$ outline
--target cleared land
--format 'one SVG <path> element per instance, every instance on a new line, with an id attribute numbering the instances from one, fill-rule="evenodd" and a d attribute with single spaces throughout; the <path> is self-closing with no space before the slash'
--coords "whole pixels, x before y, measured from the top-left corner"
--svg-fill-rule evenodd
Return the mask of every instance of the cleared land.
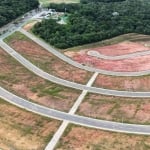
<path id="1" fill-rule="evenodd" d="M 118 77 L 105 75 L 99 74 L 94 84 L 94 86 L 103 88 L 108 89 L 122 90 L 131 91 L 145 91 L 149 92 L 150 90 L 150 77 L 149 75 L 145 76 L 135 77 Z"/>
<path id="2" fill-rule="evenodd" d="M 24 25 L 23 28 L 24 29 L 27 31 L 30 31 L 34 25 L 39 21 L 36 20 L 32 20 L 34 21 L 31 21 Z"/>
<path id="3" fill-rule="evenodd" d="M 77 61 L 83 64 L 101 69 L 113 71 L 139 71 L 146 70 L 150 69 L 150 55 L 137 57 L 131 59 L 115 60 L 116 61 L 106 60 L 94 57 L 88 55 L 87 52 L 93 50 L 97 51 L 104 55 L 109 56 L 115 56 L 119 55 L 130 54 L 136 52 L 145 51 L 150 50 L 150 36 L 137 34 L 127 34 L 125 35 L 119 36 L 115 38 L 96 43 L 86 45 L 69 49 L 67 49 L 64 53 L 68 56 Z"/>
<path id="4" fill-rule="evenodd" d="M 149 48 L 137 43 L 133 43 L 123 42 L 125 43 L 121 43 L 109 46 L 103 47 L 101 49 L 101 47 L 90 49 L 82 50 L 78 52 L 68 52 L 68 57 L 69 56 L 71 57 L 76 61 L 83 64 L 101 69 L 112 71 L 128 71 L 130 72 L 135 71 L 139 71 L 146 70 L 150 69 L 150 55 L 140 56 L 132 58 L 127 59 L 115 60 L 107 60 L 95 57 L 89 56 L 87 53 L 87 52 L 92 50 L 100 52 L 103 54 L 108 55 L 119 55 L 131 53 L 138 51 L 144 51 L 149 50 Z M 65 53 L 66 55 L 67 53 L 67 52 Z M 131 49 L 133 48 L 134 50 Z"/>
<path id="5" fill-rule="evenodd" d="M 116 56 L 128 54 L 138 52 L 140 52 L 144 51 L 149 50 L 149 47 L 145 47 L 145 46 L 139 43 L 127 42 L 122 42 L 120 43 L 111 45 L 102 47 L 100 47 L 92 49 L 93 50 L 99 52 L 104 55 L 109 56 Z"/>
<path id="6" fill-rule="evenodd" d="M 34 64 L 38 66 L 38 67 L 51 74 L 58 77 L 75 82 L 84 84 L 88 81 L 92 74 L 84 70 L 79 69 L 70 65 L 65 62 L 61 61 L 61 60 L 50 53 L 32 41 L 24 35 L 19 32 L 16 32 L 10 36 L 5 40 L 8 44 L 18 52 L 28 59 Z"/>
<path id="7" fill-rule="evenodd" d="M 89 93 L 81 104 L 79 108 L 77 113 L 81 115 L 87 116 L 95 118 L 98 118 L 106 120 L 110 120 L 120 122 L 134 123 L 143 124 L 150 124 L 150 99 L 145 99 L 139 98 L 141 99 L 133 98 L 124 98 L 111 96 L 107 96 L 95 94 L 91 94 Z"/>
<path id="8" fill-rule="evenodd" d="M 4 100 L 0 99 L 0 145 L 0 149 L 6 150 L 10 149 L 21 150 L 34 150 L 32 149 L 40 150 L 44 149 L 44 148 L 53 135 L 54 133 L 57 129 L 60 123 L 60 122 L 55 120 L 44 117 L 39 116 L 30 112 L 25 111 L 10 104 L 5 102 Z"/>
<path id="9" fill-rule="evenodd" d="M 1 86 L 18 95 L 27 99 L 43 105 L 52 108 L 64 111 L 68 111 L 70 109 L 74 102 L 76 100 L 80 93 L 81 92 L 70 88 L 68 88 L 52 83 L 41 78 L 35 75 L 26 69 L 16 61 L 10 56 L 1 49 L 0 50 L 0 65 L 1 63 L 0 72 L 0 86 Z"/>
<path id="10" fill-rule="evenodd" d="M 66 130 L 64 134 L 60 140 L 55 150 L 64 150 L 64 149 L 68 150 L 72 149 L 70 150 L 128 150 L 126 149 L 135 150 L 146 150 L 150 149 L 150 137 L 146 136 L 140 136 L 127 134 L 115 133 L 111 132 L 107 132 L 99 130 L 81 127 L 80 126 L 70 125 Z"/>

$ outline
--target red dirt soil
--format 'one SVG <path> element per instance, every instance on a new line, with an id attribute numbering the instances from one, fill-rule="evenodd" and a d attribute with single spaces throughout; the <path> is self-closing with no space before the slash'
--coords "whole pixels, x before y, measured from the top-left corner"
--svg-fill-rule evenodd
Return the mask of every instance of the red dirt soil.
<path id="1" fill-rule="evenodd" d="M 150 98 L 139 98 L 141 99 L 133 98 L 118 97 L 112 96 L 106 96 L 98 94 L 90 94 L 92 93 L 88 94 L 84 100 L 81 104 L 78 110 L 77 114 L 90 117 L 104 119 L 104 120 L 108 120 L 120 122 L 134 123 L 143 124 L 150 124 Z"/>
<path id="2" fill-rule="evenodd" d="M 17 51 L 21 54 L 25 55 L 28 60 L 35 62 L 33 63 L 38 64 L 39 67 L 45 71 L 53 75 L 60 77 L 60 78 L 76 82 L 85 84 L 87 82 L 91 75 L 91 73 L 84 70 L 82 70 L 70 65 L 56 57 L 38 45 L 32 41 L 28 40 L 24 41 L 25 40 L 13 40 L 10 45 Z"/>
<path id="3" fill-rule="evenodd" d="M 76 90 L 51 83 L 33 74 L 21 65 L 5 52 L 1 49 L 0 50 L 0 61 L 1 65 L 0 70 L 0 86 L 4 87 L 5 88 L 19 96 L 33 101 L 35 102 L 51 108 L 57 109 L 63 111 L 67 111 L 70 109 L 74 102 L 77 98 L 80 92 Z M 61 88 L 61 91 L 57 93 L 59 94 L 57 95 L 53 95 L 49 93 L 47 93 L 49 90 L 53 90 L 53 88 L 55 88 L 57 87 Z M 46 94 L 44 91 L 47 91 Z"/>
<path id="4" fill-rule="evenodd" d="M 39 116 L 30 112 L 25 111 L 7 103 L 4 101 L 0 99 L 0 116 L 1 114 L 0 121 L 0 149 L 7 150 L 13 149 L 16 150 L 34 150 L 32 149 L 39 150 L 44 149 L 47 143 L 46 139 L 50 140 L 50 135 L 52 136 L 53 134 L 57 129 L 60 123 L 60 122 Z"/>
<path id="5" fill-rule="evenodd" d="M 89 56 L 87 53 L 87 50 L 82 50 L 78 52 L 70 52 L 67 54 L 67 51 L 65 54 L 73 58 L 74 60 L 78 62 L 89 66 L 94 67 L 105 70 L 112 71 L 129 72 L 140 71 L 149 70 L 150 68 L 150 55 L 144 56 L 139 56 L 134 58 L 118 60 L 107 60 Z M 108 55 L 121 55 L 135 52 L 140 51 L 146 50 L 150 49 L 148 47 L 144 47 L 142 44 L 130 42 L 128 43 L 123 42 L 125 43 L 121 43 L 109 46 L 101 47 L 93 49 L 91 50 L 97 50 L 102 52 L 103 54 Z"/>
<path id="6" fill-rule="evenodd" d="M 58 148 L 55 149 L 58 150 L 143 150 L 145 149 L 146 150 L 145 147 L 149 147 L 150 143 L 150 138 L 145 136 L 133 135 L 118 133 L 108 132 L 100 130 L 93 129 L 76 126 L 72 126 L 74 127 L 70 127 L 70 131 L 68 128 L 68 133 L 66 129 L 66 134 L 62 137 L 59 144 L 58 143 Z"/>
<path id="7" fill-rule="evenodd" d="M 109 76 L 100 74 L 96 79 L 95 84 L 94 82 L 94 86 L 99 87 L 100 87 L 108 89 L 122 90 L 133 91 L 148 91 L 149 93 L 150 89 L 150 76 L 134 77 L 121 77 Z"/>
<path id="8" fill-rule="evenodd" d="M 95 48 L 90 50 L 94 50 L 99 52 L 104 55 L 111 56 L 115 56 L 128 54 L 142 51 L 150 50 L 149 48 L 144 46 L 144 45 L 138 43 L 128 42 L 124 42 L 120 43 L 112 45 L 101 47 Z"/>

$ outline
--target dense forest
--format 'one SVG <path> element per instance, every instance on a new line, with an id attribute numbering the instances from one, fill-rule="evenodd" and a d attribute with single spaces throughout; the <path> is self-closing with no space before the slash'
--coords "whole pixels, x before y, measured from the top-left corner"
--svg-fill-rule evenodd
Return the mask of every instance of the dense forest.
<path id="1" fill-rule="evenodd" d="M 28 11 L 38 7 L 39 3 L 38 0 L 0 0 L 0 27 L 6 24 L 12 20 L 23 14 Z"/>
<path id="2" fill-rule="evenodd" d="M 124 1 L 120 0 L 114 0 L 114 2 L 110 2 L 110 0 L 94 0 L 95 2 L 92 0 L 81 0 L 81 4 L 52 4 L 48 7 L 54 8 L 58 11 L 62 11 L 66 10 L 66 14 L 68 14 L 68 21 L 66 25 L 62 25 L 58 24 L 55 20 L 44 20 L 40 23 L 36 24 L 34 28 L 33 27 L 33 32 L 45 40 L 52 45 L 56 47 L 64 49 L 71 47 L 88 43 L 95 42 L 106 39 L 123 34 L 132 32 L 146 34 L 150 34 L 150 0 L 128 0 Z"/>

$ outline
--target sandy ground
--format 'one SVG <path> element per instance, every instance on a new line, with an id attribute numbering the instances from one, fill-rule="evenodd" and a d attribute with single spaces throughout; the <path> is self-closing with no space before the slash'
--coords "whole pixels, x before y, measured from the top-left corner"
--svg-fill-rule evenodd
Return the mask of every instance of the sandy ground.
<path id="1" fill-rule="evenodd" d="M 112 56 L 115 55 L 120 55 L 132 53 L 139 51 L 144 51 L 149 50 L 149 47 L 145 46 L 144 45 L 140 43 L 128 42 L 124 42 L 116 44 L 110 46 L 100 47 L 95 48 L 91 49 L 82 50 L 75 52 L 65 52 L 66 55 L 70 57 L 74 60 L 78 62 L 89 66 L 94 67 L 105 70 L 114 71 L 129 71 L 127 72 L 138 71 L 149 70 L 150 68 L 150 55 L 137 57 L 128 59 L 118 60 L 107 60 L 89 56 L 87 53 L 87 51 L 92 50 L 96 50 L 102 53 L 103 54 Z"/>
<path id="2" fill-rule="evenodd" d="M 53 108 L 64 111 L 68 111 L 69 110 L 80 93 L 80 91 L 54 84 L 43 79 L 33 74 L 27 70 L 2 50 L 0 48 L 0 61 L 1 65 L 0 70 L 0 84 L 3 88 L 4 87 L 10 91 L 12 91 L 16 94 L 27 99 L 44 105 L 45 106 Z"/>
<path id="3" fill-rule="evenodd" d="M 42 117 L 34 114 L 30 112 L 25 111 L 9 104 L 0 99 L 0 145 L 0 149 L 7 150 L 40 150 L 44 149 L 44 148 L 52 136 L 53 134 L 57 129 L 60 123 L 59 121 L 54 120 Z"/>
<path id="4" fill-rule="evenodd" d="M 150 124 L 150 99 L 146 98 L 148 99 L 140 98 L 141 99 L 133 98 L 125 98 L 110 96 L 106 96 L 95 94 L 88 94 L 84 100 L 81 104 L 79 108 L 77 113 L 81 115 L 88 116 L 96 118 L 98 118 L 106 120 L 111 120 L 119 122 L 135 123 L 144 124 Z"/>
<path id="5" fill-rule="evenodd" d="M 94 86 L 99 87 L 105 88 L 108 89 L 124 90 L 131 91 L 148 91 L 149 93 L 150 89 L 150 76 L 133 77 L 120 77 L 110 76 L 99 74 L 94 84 Z"/>
<path id="6" fill-rule="evenodd" d="M 57 146 L 56 150 L 148 150 L 150 146 L 150 137 L 134 135 L 125 134 L 109 132 L 93 129 L 70 125 L 65 132 L 65 133 L 58 144 L 58 148 Z"/>
<path id="7" fill-rule="evenodd" d="M 39 21 L 34 20 L 36 21 L 32 21 L 32 22 L 26 24 L 23 28 L 24 29 L 27 31 L 28 31 Z"/>
<path id="8" fill-rule="evenodd" d="M 10 41 L 10 45 L 16 50 L 27 58 L 39 67 L 49 73 L 59 77 L 63 79 L 69 80 L 75 82 L 86 84 L 92 74 L 91 73 L 84 70 L 79 69 L 68 64 L 62 61 L 58 58 L 54 56 L 35 43 L 29 40 L 25 40 L 14 39 L 19 37 L 16 36 L 13 40 Z"/>

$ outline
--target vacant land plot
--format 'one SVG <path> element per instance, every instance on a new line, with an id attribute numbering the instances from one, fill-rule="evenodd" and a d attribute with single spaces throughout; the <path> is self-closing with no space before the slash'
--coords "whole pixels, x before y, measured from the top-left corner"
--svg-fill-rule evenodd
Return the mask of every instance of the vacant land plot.
<path id="1" fill-rule="evenodd" d="M 56 57 L 41 47 L 35 43 L 19 32 L 17 32 L 15 33 L 9 37 L 7 39 L 8 44 L 25 57 L 40 68 L 49 73 L 56 76 L 60 77 L 60 78 L 84 84 L 88 81 L 91 75 L 92 74 L 84 70 L 79 69 L 68 64 Z"/>
<path id="2" fill-rule="evenodd" d="M 88 94 L 85 98 L 85 99 L 80 106 L 78 110 L 78 114 L 91 117 L 98 118 L 106 120 L 110 120 L 120 122 L 134 123 L 145 124 L 150 124 L 150 99 L 148 98 L 146 99 L 142 98 L 136 99 L 138 98 L 125 98 L 110 96 L 106 96 L 95 94 Z"/>
<path id="3" fill-rule="evenodd" d="M 39 21 L 36 20 L 34 20 L 29 22 L 25 25 L 24 25 L 23 29 L 25 29 L 27 31 L 31 30 L 34 25 Z"/>
<path id="4" fill-rule="evenodd" d="M 99 87 L 105 88 L 108 89 L 122 90 L 133 91 L 145 91 L 149 92 L 150 90 L 150 77 L 149 75 L 145 76 L 135 77 L 120 77 L 104 75 L 100 74 L 97 78 L 94 84 L 94 86 Z"/>
<path id="5" fill-rule="evenodd" d="M 120 43 L 111 45 L 102 47 L 99 47 L 91 49 L 92 50 L 99 52 L 101 54 L 108 56 L 117 56 L 122 55 L 129 54 L 137 52 L 140 52 L 145 51 L 150 49 L 139 43 L 127 42 L 122 42 Z"/>
<path id="6" fill-rule="evenodd" d="M 112 71 L 127 71 L 131 72 L 132 71 L 136 71 L 149 70 L 150 68 L 150 55 L 137 57 L 131 59 L 116 60 L 114 61 L 96 58 L 97 57 L 92 57 L 87 54 L 87 52 L 92 50 L 97 51 L 104 55 L 109 56 L 115 56 L 120 55 L 129 54 L 137 52 L 150 50 L 150 36 L 131 33 L 133 34 L 129 34 L 123 35 L 107 40 L 96 43 L 89 44 L 81 46 L 68 49 L 64 52 L 66 55 L 79 62 L 83 64 L 101 69 Z"/>
<path id="7" fill-rule="evenodd" d="M 90 49 L 83 50 L 76 52 L 65 52 L 65 54 L 71 57 L 76 61 L 83 64 L 101 69 L 105 70 L 114 71 L 124 71 L 129 72 L 136 71 L 149 70 L 150 68 L 150 55 L 140 56 L 139 56 L 132 58 L 116 60 L 110 60 L 89 56 L 87 53 L 92 50 L 97 51 L 107 56 L 107 55 L 111 55 L 111 56 L 115 55 L 119 55 L 131 53 L 139 51 L 145 51 L 149 50 L 149 48 L 142 45 L 142 44 L 128 42 L 124 43 L 126 42 L 104 47 L 101 48 L 101 47 Z"/>
<path id="8" fill-rule="evenodd" d="M 1 63 L 0 72 L 0 85 L 20 96 L 32 101 L 39 103 L 45 106 L 57 109 L 64 111 L 68 111 L 73 104 L 74 102 L 77 98 L 80 92 L 76 90 L 69 88 L 64 87 L 47 81 L 35 75 L 26 69 L 11 57 L 1 49 L 0 50 L 0 65 Z"/>
<path id="9" fill-rule="evenodd" d="M 115 133 L 111 132 L 107 132 L 99 130 L 82 127 L 73 125 L 70 125 L 66 130 L 64 134 L 60 140 L 55 150 L 65 150 L 63 149 L 70 150 L 128 150 L 146 150 L 150 149 L 150 137 L 146 136 L 133 135 L 129 134 Z"/>
<path id="10" fill-rule="evenodd" d="M 60 122 L 55 120 L 46 118 L 32 113 L 16 107 L 5 102 L 4 100 L 0 99 L 0 145 L 0 149 L 6 150 L 10 149 L 13 150 L 40 150 L 44 149 L 44 148 L 51 138 L 57 129 L 60 123 Z"/>

